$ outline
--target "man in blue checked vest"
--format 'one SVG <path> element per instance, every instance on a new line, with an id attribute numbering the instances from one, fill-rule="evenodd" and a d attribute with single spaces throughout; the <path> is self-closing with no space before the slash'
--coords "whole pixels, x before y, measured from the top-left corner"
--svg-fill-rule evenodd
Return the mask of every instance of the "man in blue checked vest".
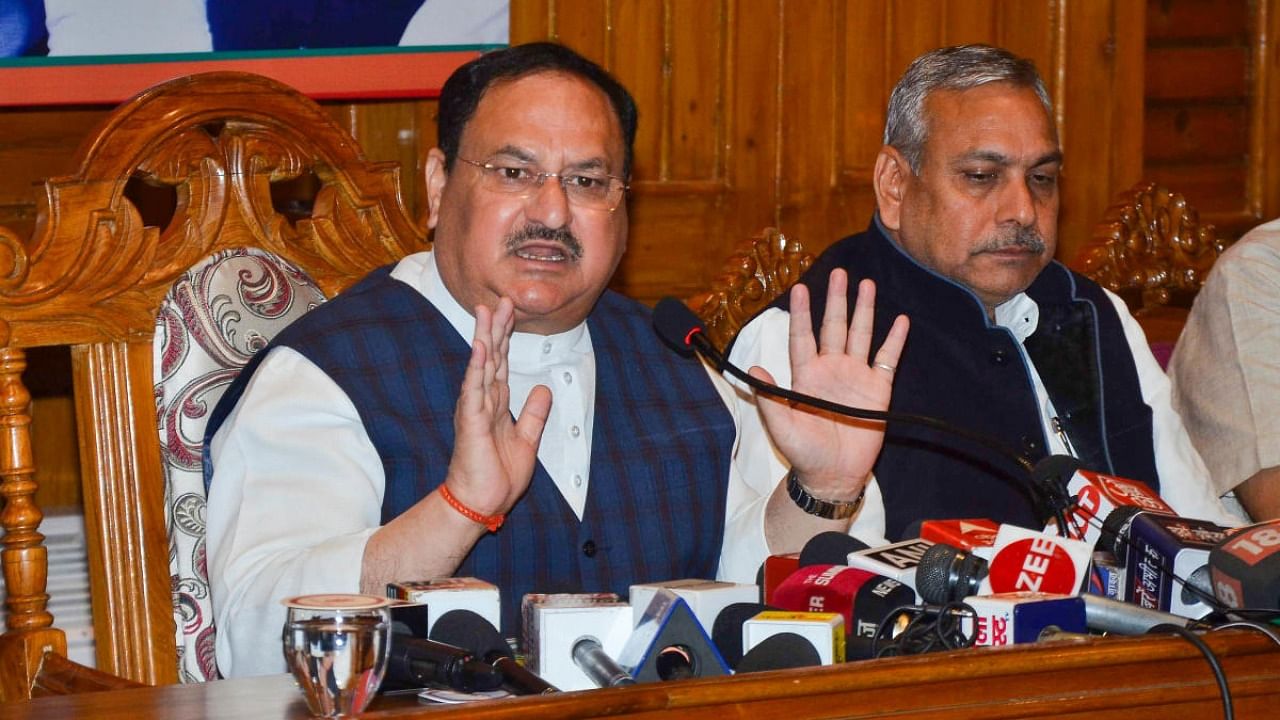
<path id="1" fill-rule="evenodd" d="M 733 389 L 695 360 L 679 357 L 658 343 L 647 308 L 604 289 L 627 245 L 626 199 L 637 113 L 629 93 L 599 67 L 558 44 L 538 43 L 489 53 L 457 70 L 442 88 L 438 147 L 430 151 L 426 170 L 433 249 L 382 269 L 288 328 L 244 370 L 214 411 L 207 435 L 208 563 L 218 630 L 217 661 L 225 676 L 280 672 L 281 598 L 316 592 L 382 592 L 388 582 L 455 575 L 481 577 L 500 586 L 504 633 L 517 636 L 519 603 L 526 592 L 609 591 L 625 594 L 632 583 L 712 576 L 749 582 L 767 553 L 797 551 L 816 532 L 847 529 L 880 445 L 883 430 L 767 403 L 763 415 L 792 472 L 753 481 L 735 461 L 739 422 L 730 408 Z M 795 388 L 851 404 L 884 408 L 893 378 L 871 367 L 869 346 L 873 288 L 866 285 L 851 321 L 837 302 L 817 341 L 804 323 L 793 341 Z M 903 319 L 871 360 L 894 364 L 907 333 Z M 832 292 L 845 293 L 845 275 L 831 277 Z M 809 302 L 802 288 L 792 302 Z"/>

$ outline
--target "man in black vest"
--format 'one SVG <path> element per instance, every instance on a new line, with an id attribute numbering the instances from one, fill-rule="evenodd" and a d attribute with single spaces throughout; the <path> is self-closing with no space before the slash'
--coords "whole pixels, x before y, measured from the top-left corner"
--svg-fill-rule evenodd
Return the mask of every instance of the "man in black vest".
<path id="1" fill-rule="evenodd" d="M 442 88 L 439 145 L 427 157 L 426 180 L 434 247 L 373 274 L 283 331 L 242 373 L 213 412 L 207 436 L 208 550 L 219 667 L 228 676 L 283 671 L 279 642 L 284 597 L 315 592 L 382 592 L 387 582 L 462 574 L 489 580 L 501 588 L 504 630 L 515 636 L 523 593 L 571 589 L 627 593 L 630 583 L 713 576 L 750 582 L 765 554 L 798 550 L 816 532 L 847 529 L 881 444 L 884 430 L 771 405 L 769 419 L 793 471 L 747 484 L 737 460 L 731 389 L 694 360 L 679 358 L 656 339 L 647 308 L 605 289 L 627 245 L 626 198 L 637 115 L 630 94 L 601 68 L 559 45 L 540 43 L 490 53 L 458 69 Z M 797 388 L 848 403 L 884 408 L 893 382 L 868 363 L 873 299 L 869 292 L 849 321 L 843 303 L 835 303 L 820 338 L 800 327 L 793 371 Z M 906 333 L 905 319 L 879 347 L 874 363 L 896 364 Z M 836 272 L 831 287 L 843 293 L 844 274 Z"/>
<path id="2" fill-rule="evenodd" d="M 1152 357 L 1141 331 L 1118 297 L 1052 260 L 1056 243 L 1061 155 L 1047 91 L 1031 62 L 987 45 L 936 49 L 915 60 L 892 91 L 884 138 L 872 175 L 879 210 L 866 231 L 839 241 L 820 257 L 795 290 L 751 322 L 738 337 L 731 356 L 738 364 L 764 366 L 785 382 L 789 360 L 786 339 L 791 318 L 801 316 L 819 328 L 827 298 L 844 298 L 827 284 L 833 270 L 845 269 L 853 279 L 872 280 L 880 287 L 873 342 L 885 337 L 898 314 L 908 315 L 913 328 L 899 363 L 877 364 L 875 369 L 896 378 L 891 410 L 938 417 L 1002 441 L 1009 451 L 1000 453 L 938 431 L 891 422 L 863 508 L 852 529 L 867 539 L 902 537 L 908 525 L 919 519 L 985 518 L 1037 528 L 1047 519 L 1030 492 L 1028 475 L 1012 455 L 1035 461 L 1053 453 L 1072 453 L 1088 468 L 1145 481 L 1183 515 L 1233 522 L 1209 488 L 1205 470 L 1169 400 L 1168 381 Z M 767 446 L 765 439 L 744 433 L 744 445 Z M 786 465 L 775 456 L 757 460 Z"/>

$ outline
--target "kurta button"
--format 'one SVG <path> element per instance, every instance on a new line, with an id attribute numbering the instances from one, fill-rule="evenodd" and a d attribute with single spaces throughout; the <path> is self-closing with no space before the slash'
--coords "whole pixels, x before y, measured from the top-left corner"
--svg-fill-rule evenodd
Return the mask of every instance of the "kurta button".
<path id="1" fill-rule="evenodd" d="M 990 363 L 997 365 L 1003 365 L 1007 363 L 1008 357 L 1006 351 L 1002 349 L 997 349 L 990 355 Z"/>
<path id="2" fill-rule="evenodd" d="M 585 556 L 590 558 L 596 556 L 597 547 L 593 540 L 586 540 L 582 546 L 582 550 Z"/>

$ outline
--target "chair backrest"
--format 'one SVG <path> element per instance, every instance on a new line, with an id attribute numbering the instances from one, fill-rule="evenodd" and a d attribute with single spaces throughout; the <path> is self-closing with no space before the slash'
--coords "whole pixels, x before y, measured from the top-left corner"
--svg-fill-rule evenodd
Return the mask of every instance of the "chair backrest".
<path id="1" fill-rule="evenodd" d="M 1195 295 L 1203 284 L 1213 264 L 1227 245 L 1217 234 L 1213 225 L 1200 223 L 1198 214 L 1182 196 L 1154 183 L 1142 183 L 1119 196 L 1095 229 L 1091 241 L 1081 249 L 1073 265 L 1084 274 L 1124 298 L 1143 328 L 1158 356 L 1170 350 L 1183 326 Z"/>
<path id="2" fill-rule="evenodd" d="M 404 209 L 395 163 L 369 163 L 352 137 L 313 102 L 275 81 L 242 73 L 211 73 L 174 80 L 150 89 L 111 113 L 78 149 L 76 174 L 46 181 L 34 236 L 26 242 L 0 227 L 0 460 L 0 493 L 6 501 L 2 555 L 9 613 L 0 645 L 0 691 L 7 700 L 41 691 L 41 664 L 49 652 L 65 656 L 65 638 L 47 611 L 47 553 L 38 526 L 28 393 L 22 382 L 27 347 L 71 346 L 98 669 L 113 676 L 154 685 L 179 680 L 177 640 L 199 607 L 190 601 L 202 591 L 179 576 L 203 564 L 203 541 L 171 548 L 166 536 L 203 528 L 202 495 L 193 503 L 165 468 L 189 471 L 193 427 L 216 401 L 216 387 L 285 320 L 376 268 L 427 247 L 425 234 Z M 214 357 L 213 365 L 186 367 L 175 353 L 203 331 L 201 352 Z M 148 218 L 148 203 L 167 210 L 167 218 Z M 300 301 L 282 313 L 281 294 Z M 189 569 L 171 571 L 171 555 Z M 212 303 L 209 308 L 185 306 L 196 299 Z M 175 378 L 187 370 L 194 387 Z"/>
<path id="3" fill-rule="evenodd" d="M 729 345 L 746 322 L 794 284 L 813 261 L 813 255 L 805 251 L 798 241 L 789 240 L 775 228 L 765 228 L 760 234 L 741 243 L 726 260 L 719 276 L 713 280 L 709 291 L 690 298 L 688 304 L 704 323 L 704 331 L 715 346 L 723 350 Z"/>

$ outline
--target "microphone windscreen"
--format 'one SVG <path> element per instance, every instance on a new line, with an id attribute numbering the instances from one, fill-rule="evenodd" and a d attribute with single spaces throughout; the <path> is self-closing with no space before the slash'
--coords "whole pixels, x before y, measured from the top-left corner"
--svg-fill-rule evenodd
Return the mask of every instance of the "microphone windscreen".
<path id="1" fill-rule="evenodd" d="M 693 332 L 702 330 L 702 322 L 685 304 L 671 297 L 666 297 L 659 301 L 653 312 L 653 325 L 658 336 L 673 349 L 685 355 L 692 355 L 693 349 L 690 338 Z"/>
<path id="2" fill-rule="evenodd" d="M 927 603 L 941 605 L 975 594 L 980 582 L 986 574 L 987 566 L 986 561 L 960 549 L 943 543 L 937 543 L 926 550 L 917 567 L 915 579 L 915 588 L 920 597 Z"/>
<path id="3" fill-rule="evenodd" d="M 765 639 L 744 655 L 736 670 L 738 674 L 752 672 L 816 666 L 821 665 L 821 659 L 817 650 L 810 641 L 794 633 L 778 633 Z"/>
<path id="4" fill-rule="evenodd" d="M 511 650 L 499 631 L 483 617 L 472 611 L 464 609 L 456 609 L 445 613 L 435 622 L 430 633 L 430 639 L 462 648 L 485 660 L 511 656 Z"/>
<path id="5" fill-rule="evenodd" d="M 776 609 L 762 603 L 739 602 L 728 605 L 715 618 L 712 630 L 712 640 L 728 665 L 735 670 L 743 657 L 743 627 L 745 622 L 761 612 Z"/>
<path id="6" fill-rule="evenodd" d="M 848 555 L 853 552 L 868 549 L 868 545 L 846 533 L 835 531 L 826 531 L 813 536 L 805 545 L 799 555 L 799 567 L 803 568 L 815 565 L 848 565 Z"/>

